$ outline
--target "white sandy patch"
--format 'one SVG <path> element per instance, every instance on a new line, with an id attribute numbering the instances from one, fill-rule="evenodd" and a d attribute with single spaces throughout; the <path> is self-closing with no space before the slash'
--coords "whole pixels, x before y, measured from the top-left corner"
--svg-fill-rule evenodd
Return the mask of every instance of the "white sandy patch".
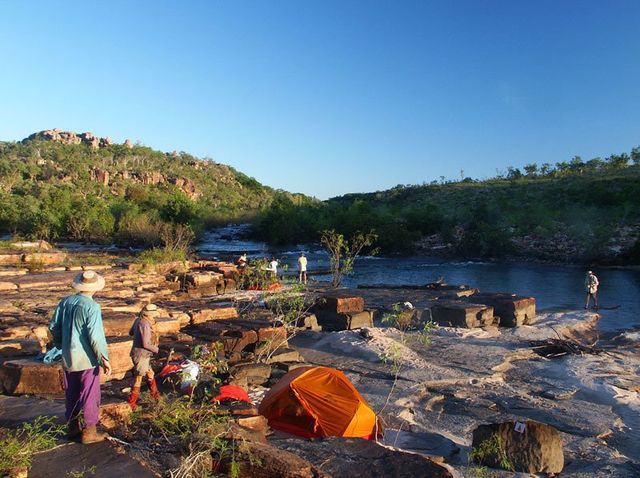
<path id="1" fill-rule="evenodd" d="M 402 335 L 394 328 L 368 328 L 361 331 L 342 331 L 329 334 L 317 343 L 317 347 L 327 347 L 351 356 L 355 356 L 373 362 L 381 362 L 392 363 L 396 357 L 405 366 L 417 368 L 431 366 L 409 347 L 402 342 Z M 407 334 L 405 340 L 411 340 L 411 336 Z M 364 338 L 365 333 L 367 338 Z"/>
<path id="2" fill-rule="evenodd" d="M 501 336 L 501 330 L 496 327 L 467 329 L 468 328 L 442 327 L 438 327 L 432 331 L 434 336 L 451 337 L 458 337 L 464 339 L 471 338 L 486 339 L 497 338 Z"/>

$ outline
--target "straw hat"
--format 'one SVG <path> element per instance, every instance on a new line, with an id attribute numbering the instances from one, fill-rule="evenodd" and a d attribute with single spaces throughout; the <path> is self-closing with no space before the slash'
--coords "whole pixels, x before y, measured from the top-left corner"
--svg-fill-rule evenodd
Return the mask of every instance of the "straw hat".
<path id="1" fill-rule="evenodd" d="M 77 275 L 72 282 L 72 287 L 76 290 L 80 292 L 93 292 L 98 291 L 103 289 L 105 285 L 105 279 L 100 275 L 94 271 L 89 270 Z"/>
<path id="2" fill-rule="evenodd" d="M 142 315 L 148 317 L 155 317 L 159 316 L 160 312 L 155 304 L 147 304 L 143 309 L 141 312 Z"/>

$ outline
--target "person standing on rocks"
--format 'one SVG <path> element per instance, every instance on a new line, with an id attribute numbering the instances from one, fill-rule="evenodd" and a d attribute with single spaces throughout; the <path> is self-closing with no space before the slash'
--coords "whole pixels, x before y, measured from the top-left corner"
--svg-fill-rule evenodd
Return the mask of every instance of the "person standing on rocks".
<path id="1" fill-rule="evenodd" d="M 156 324 L 156 318 L 159 314 L 156 304 L 148 304 L 141 312 L 139 316 L 135 321 L 128 334 L 133 337 L 133 347 L 131 353 L 132 360 L 134 365 L 134 383 L 128 399 L 128 402 L 132 410 L 136 409 L 138 400 L 140 393 L 143 377 L 146 376 L 150 391 L 152 396 L 155 400 L 159 400 L 160 396 L 155 379 L 154 373 L 150 365 L 150 360 L 153 355 L 158 353 L 158 336 Z"/>
<path id="2" fill-rule="evenodd" d="M 236 261 L 236 264 L 240 272 L 244 271 L 247 265 L 248 261 L 247 257 L 247 253 L 243 253 Z"/>
<path id="3" fill-rule="evenodd" d="M 586 292 L 587 292 L 586 298 L 585 309 L 588 309 L 589 305 L 590 299 L 593 298 L 594 304 L 594 308 L 598 309 L 597 292 L 599 284 L 598 279 L 592 271 L 588 271 L 586 276 L 585 283 Z"/>
<path id="4" fill-rule="evenodd" d="M 301 252 L 299 257 L 298 259 L 299 279 L 299 283 L 307 284 L 307 259 L 305 256 L 304 252 Z"/>
<path id="5" fill-rule="evenodd" d="M 268 270 L 272 273 L 272 277 L 277 280 L 277 272 L 279 263 L 277 259 L 273 256 L 272 259 L 269 264 L 269 268 Z"/>
<path id="6" fill-rule="evenodd" d="M 100 367 L 106 376 L 110 375 L 112 370 L 109 360 L 106 339 L 102 321 L 101 306 L 93 300 L 94 294 L 105 287 L 105 279 L 94 271 L 85 271 L 74 278 L 72 286 L 78 293 L 62 299 L 56 307 L 49 325 L 54 345 L 62 351 L 62 357 L 66 406 L 66 417 L 68 425 L 68 438 L 73 439 L 80 437 L 83 445 L 102 441 L 108 436 L 97 431 L 101 395 L 100 388 Z M 83 417 L 82 427 L 80 420 L 81 413 Z"/>

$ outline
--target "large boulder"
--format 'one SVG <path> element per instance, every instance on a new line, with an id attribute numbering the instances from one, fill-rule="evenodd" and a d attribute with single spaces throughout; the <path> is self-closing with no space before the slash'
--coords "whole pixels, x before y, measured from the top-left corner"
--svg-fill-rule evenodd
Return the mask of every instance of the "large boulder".
<path id="1" fill-rule="evenodd" d="M 525 421 L 521 422 L 509 421 L 503 423 L 483 425 L 474 430 L 472 446 L 474 459 L 479 463 L 494 468 L 510 468 L 514 471 L 529 473 L 559 473 L 563 470 L 564 464 L 563 444 L 559 431 L 549 425 L 533 421 Z"/>

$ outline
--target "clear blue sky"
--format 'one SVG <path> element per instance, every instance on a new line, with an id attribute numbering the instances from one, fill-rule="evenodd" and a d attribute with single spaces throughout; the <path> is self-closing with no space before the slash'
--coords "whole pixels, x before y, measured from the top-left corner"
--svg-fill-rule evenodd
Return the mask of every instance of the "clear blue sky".
<path id="1" fill-rule="evenodd" d="M 268 185 L 324 198 L 349 192 L 372 191 L 446 177 L 489 177 L 508 166 L 568 160 L 576 153 L 586 159 L 627 151 L 640 142 L 640 0 L 570 0 L 314 1 L 113 1 L 105 2 L 0 0 L 0 140 L 19 140 L 35 131 L 55 127 L 109 136 L 120 142 L 127 138 L 164 151 L 182 150 L 228 164 Z"/>

